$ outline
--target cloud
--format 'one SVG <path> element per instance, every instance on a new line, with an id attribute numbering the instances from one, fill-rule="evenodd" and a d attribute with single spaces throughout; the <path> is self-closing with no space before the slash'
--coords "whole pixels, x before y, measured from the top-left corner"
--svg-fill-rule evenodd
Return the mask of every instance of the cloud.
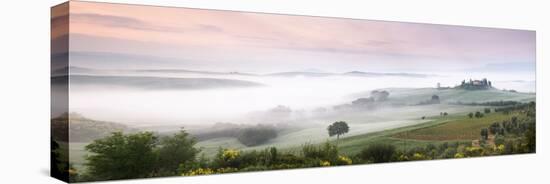
<path id="1" fill-rule="evenodd" d="M 91 13 L 74 13 L 70 15 L 71 17 L 71 21 L 74 22 L 96 24 L 108 27 L 114 27 L 145 31 L 170 32 L 185 32 L 186 30 L 178 27 L 157 25 L 137 19 L 128 17 L 108 15 L 99 14 Z"/>
<path id="2" fill-rule="evenodd" d="M 222 28 L 218 26 L 206 24 L 201 24 L 193 25 L 189 27 L 184 27 L 161 25 L 157 24 L 130 17 L 109 15 L 100 14 L 92 13 L 74 13 L 70 15 L 72 20 L 76 23 L 85 23 L 101 25 L 107 27 L 113 27 L 144 31 L 165 32 L 179 33 L 183 33 L 191 31 L 196 31 L 215 32 L 219 33 L 224 31 Z"/>
<path id="3" fill-rule="evenodd" d="M 478 71 L 484 71 L 503 72 L 533 72 L 533 74 L 536 70 L 536 63 L 534 62 L 509 62 L 507 63 L 489 63 L 482 67 L 473 69 L 473 70 Z"/>

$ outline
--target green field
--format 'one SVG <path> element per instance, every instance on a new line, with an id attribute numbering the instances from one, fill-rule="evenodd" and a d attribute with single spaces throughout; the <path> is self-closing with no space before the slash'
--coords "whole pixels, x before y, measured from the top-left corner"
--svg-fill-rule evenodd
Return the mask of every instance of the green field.
<path id="1" fill-rule="evenodd" d="M 433 120 L 425 123 L 373 133 L 356 136 L 347 137 L 340 140 L 338 148 L 341 152 L 349 155 L 356 154 L 369 145 L 375 143 L 391 144 L 402 150 L 406 150 L 410 148 L 423 147 L 429 144 L 437 145 L 446 142 L 472 143 L 470 142 L 480 138 L 480 130 L 487 127 L 494 122 L 510 119 L 513 116 L 519 116 L 515 113 L 505 115 L 502 113 L 491 113 L 486 115 L 482 118 L 470 118 L 464 113 L 446 117 L 433 117 Z"/>
<path id="2" fill-rule="evenodd" d="M 509 101 L 516 101 L 523 102 L 534 101 L 536 95 L 533 93 L 521 93 L 498 90 L 499 89 L 483 90 L 448 89 L 424 88 L 389 88 L 381 90 L 387 90 L 390 94 L 390 101 L 397 103 L 412 105 L 416 104 L 420 101 L 430 99 L 432 95 L 438 95 L 442 103 L 456 102 L 460 101 L 465 103 L 474 102 L 482 103 L 480 102 L 498 101 L 502 100 Z M 360 93 L 351 95 L 352 98 L 357 98 L 367 96 L 369 92 Z"/>
<path id="3" fill-rule="evenodd" d="M 452 118 L 446 123 L 428 127 L 422 128 L 417 129 L 396 134 L 391 137 L 395 138 L 420 140 L 437 141 L 465 140 L 474 140 L 480 138 L 480 130 L 487 127 L 491 124 L 495 122 L 499 122 L 504 120 L 509 119 L 513 116 L 520 116 L 520 114 L 516 113 L 505 115 L 502 113 L 491 113 L 486 115 L 482 118 L 469 118 L 464 115 L 463 117 Z"/>

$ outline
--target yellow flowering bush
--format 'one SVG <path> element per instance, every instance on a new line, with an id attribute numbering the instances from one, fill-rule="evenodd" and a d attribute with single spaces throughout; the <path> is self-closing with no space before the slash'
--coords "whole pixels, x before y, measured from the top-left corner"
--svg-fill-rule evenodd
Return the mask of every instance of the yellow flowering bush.
<path id="1" fill-rule="evenodd" d="M 408 161 L 409 159 L 410 158 L 406 155 L 401 154 L 398 158 L 399 161 Z"/>
<path id="2" fill-rule="evenodd" d="M 320 161 L 320 166 L 330 166 L 331 165 L 329 161 Z"/>
<path id="3" fill-rule="evenodd" d="M 476 156 L 480 156 L 483 155 L 484 150 L 480 147 L 466 147 L 465 150 L 465 156 L 470 157 Z"/>
<path id="4" fill-rule="evenodd" d="M 341 156 L 338 156 L 338 162 L 343 165 L 351 165 L 353 163 L 351 159 L 349 157 L 343 156 L 339 155 Z"/>
<path id="5" fill-rule="evenodd" d="M 457 153 L 453 156 L 456 158 L 463 158 L 466 156 L 464 154 L 459 152 L 460 153 Z"/>
<path id="6" fill-rule="evenodd" d="M 226 173 L 237 172 L 238 170 L 239 169 L 228 167 L 224 167 L 226 168 L 220 168 L 216 170 L 216 173 Z"/>
<path id="7" fill-rule="evenodd" d="M 428 158 L 423 154 L 419 153 L 415 153 L 411 158 L 411 160 L 424 160 Z"/>
<path id="8" fill-rule="evenodd" d="M 205 175 L 214 174 L 214 171 L 212 169 L 208 168 L 197 168 L 199 169 L 189 171 L 185 173 L 181 174 L 184 176 L 188 176 Z"/>
<path id="9" fill-rule="evenodd" d="M 496 151 L 500 153 L 501 154 L 505 152 L 505 146 L 501 144 L 502 145 L 500 145 L 496 147 Z"/>
<path id="10" fill-rule="evenodd" d="M 226 149 L 225 151 L 224 149 L 222 156 L 224 160 L 229 161 L 236 159 L 240 154 L 241 153 L 237 150 L 231 149 Z"/>

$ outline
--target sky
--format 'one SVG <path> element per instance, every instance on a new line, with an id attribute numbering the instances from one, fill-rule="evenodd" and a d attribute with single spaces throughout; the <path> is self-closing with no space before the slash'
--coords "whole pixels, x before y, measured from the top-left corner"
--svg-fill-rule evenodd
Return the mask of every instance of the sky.
<path id="1" fill-rule="evenodd" d="M 71 66 L 111 69 L 116 68 L 159 68 L 219 71 L 230 71 L 264 73 L 310 70 L 332 72 L 366 71 L 379 72 L 472 72 L 535 73 L 535 32 L 533 31 L 425 24 L 333 18 L 225 11 L 114 4 L 70 1 L 70 38 Z M 67 13 L 52 13 L 52 21 L 67 21 Z M 53 34 L 55 40 L 66 39 L 66 34 Z"/>

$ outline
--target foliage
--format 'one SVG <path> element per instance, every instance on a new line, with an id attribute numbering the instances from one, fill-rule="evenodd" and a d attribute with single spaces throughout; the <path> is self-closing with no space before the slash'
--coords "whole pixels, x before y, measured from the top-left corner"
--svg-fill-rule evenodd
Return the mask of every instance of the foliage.
<path id="1" fill-rule="evenodd" d="M 480 133 L 482 140 L 487 140 L 488 138 L 488 129 L 486 128 L 482 128 L 484 129 L 481 129 Z"/>
<path id="2" fill-rule="evenodd" d="M 337 160 L 338 154 L 338 150 L 336 146 L 329 143 L 330 142 L 326 142 L 323 144 L 318 146 L 310 144 L 305 144 L 302 148 L 302 156 L 306 158 L 314 159 L 318 159 L 322 160 L 331 161 L 333 162 Z"/>
<path id="3" fill-rule="evenodd" d="M 59 179 L 64 180 L 70 179 L 70 173 L 68 172 L 69 168 L 68 169 L 69 165 L 67 161 L 63 161 L 59 152 L 60 148 L 60 145 L 55 141 L 54 141 L 52 137 L 51 142 L 51 155 L 50 153 L 51 174 L 52 176 Z"/>
<path id="4" fill-rule="evenodd" d="M 194 139 L 190 138 L 188 133 L 183 129 L 177 133 L 172 136 L 163 137 L 159 143 L 163 146 L 158 149 L 158 155 L 157 168 L 158 172 L 162 173 L 166 173 L 168 175 L 177 175 L 176 171 L 181 163 L 182 164 L 194 161 L 195 158 L 199 151 L 193 146 L 197 143 Z"/>
<path id="5" fill-rule="evenodd" d="M 340 165 L 349 165 L 353 164 L 352 158 L 351 160 L 349 157 L 348 157 L 340 155 L 339 157 L 338 155 L 337 164 Z"/>
<path id="6" fill-rule="evenodd" d="M 396 151 L 396 150 L 395 146 L 388 144 L 373 144 L 366 148 L 361 151 L 360 156 L 363 160 L 375 163 L 390 162 L 393 158 Z"/>
<path id="7" fill-rule="evenodd" d="M 331 126 L 330 124 L 327 129 L 330 137 L 334 136 L 335 135 L 336 135 L 338 140 L 341 135 L 342 135 L 349 132 L 349 127 L 347 123 L 343 121 L 336 121 L 338 122 L 334 122 Z"/>
<path id="8" fill-rule="evenodd" d="M 145 132 L 127 135 L 124 135 L 120 132 L 114 132 L 111 136 L 101 139 L 96 140 L 92 143 L 86 146 L 85 149 L 93 154 L 86 157 L 89 174 L 100 180 L 127 179 L 134 178 L 141 178 L 150 177 L 155 166 L 156 156 L 154 149 L 159 139 L 150 132 Z"/>

